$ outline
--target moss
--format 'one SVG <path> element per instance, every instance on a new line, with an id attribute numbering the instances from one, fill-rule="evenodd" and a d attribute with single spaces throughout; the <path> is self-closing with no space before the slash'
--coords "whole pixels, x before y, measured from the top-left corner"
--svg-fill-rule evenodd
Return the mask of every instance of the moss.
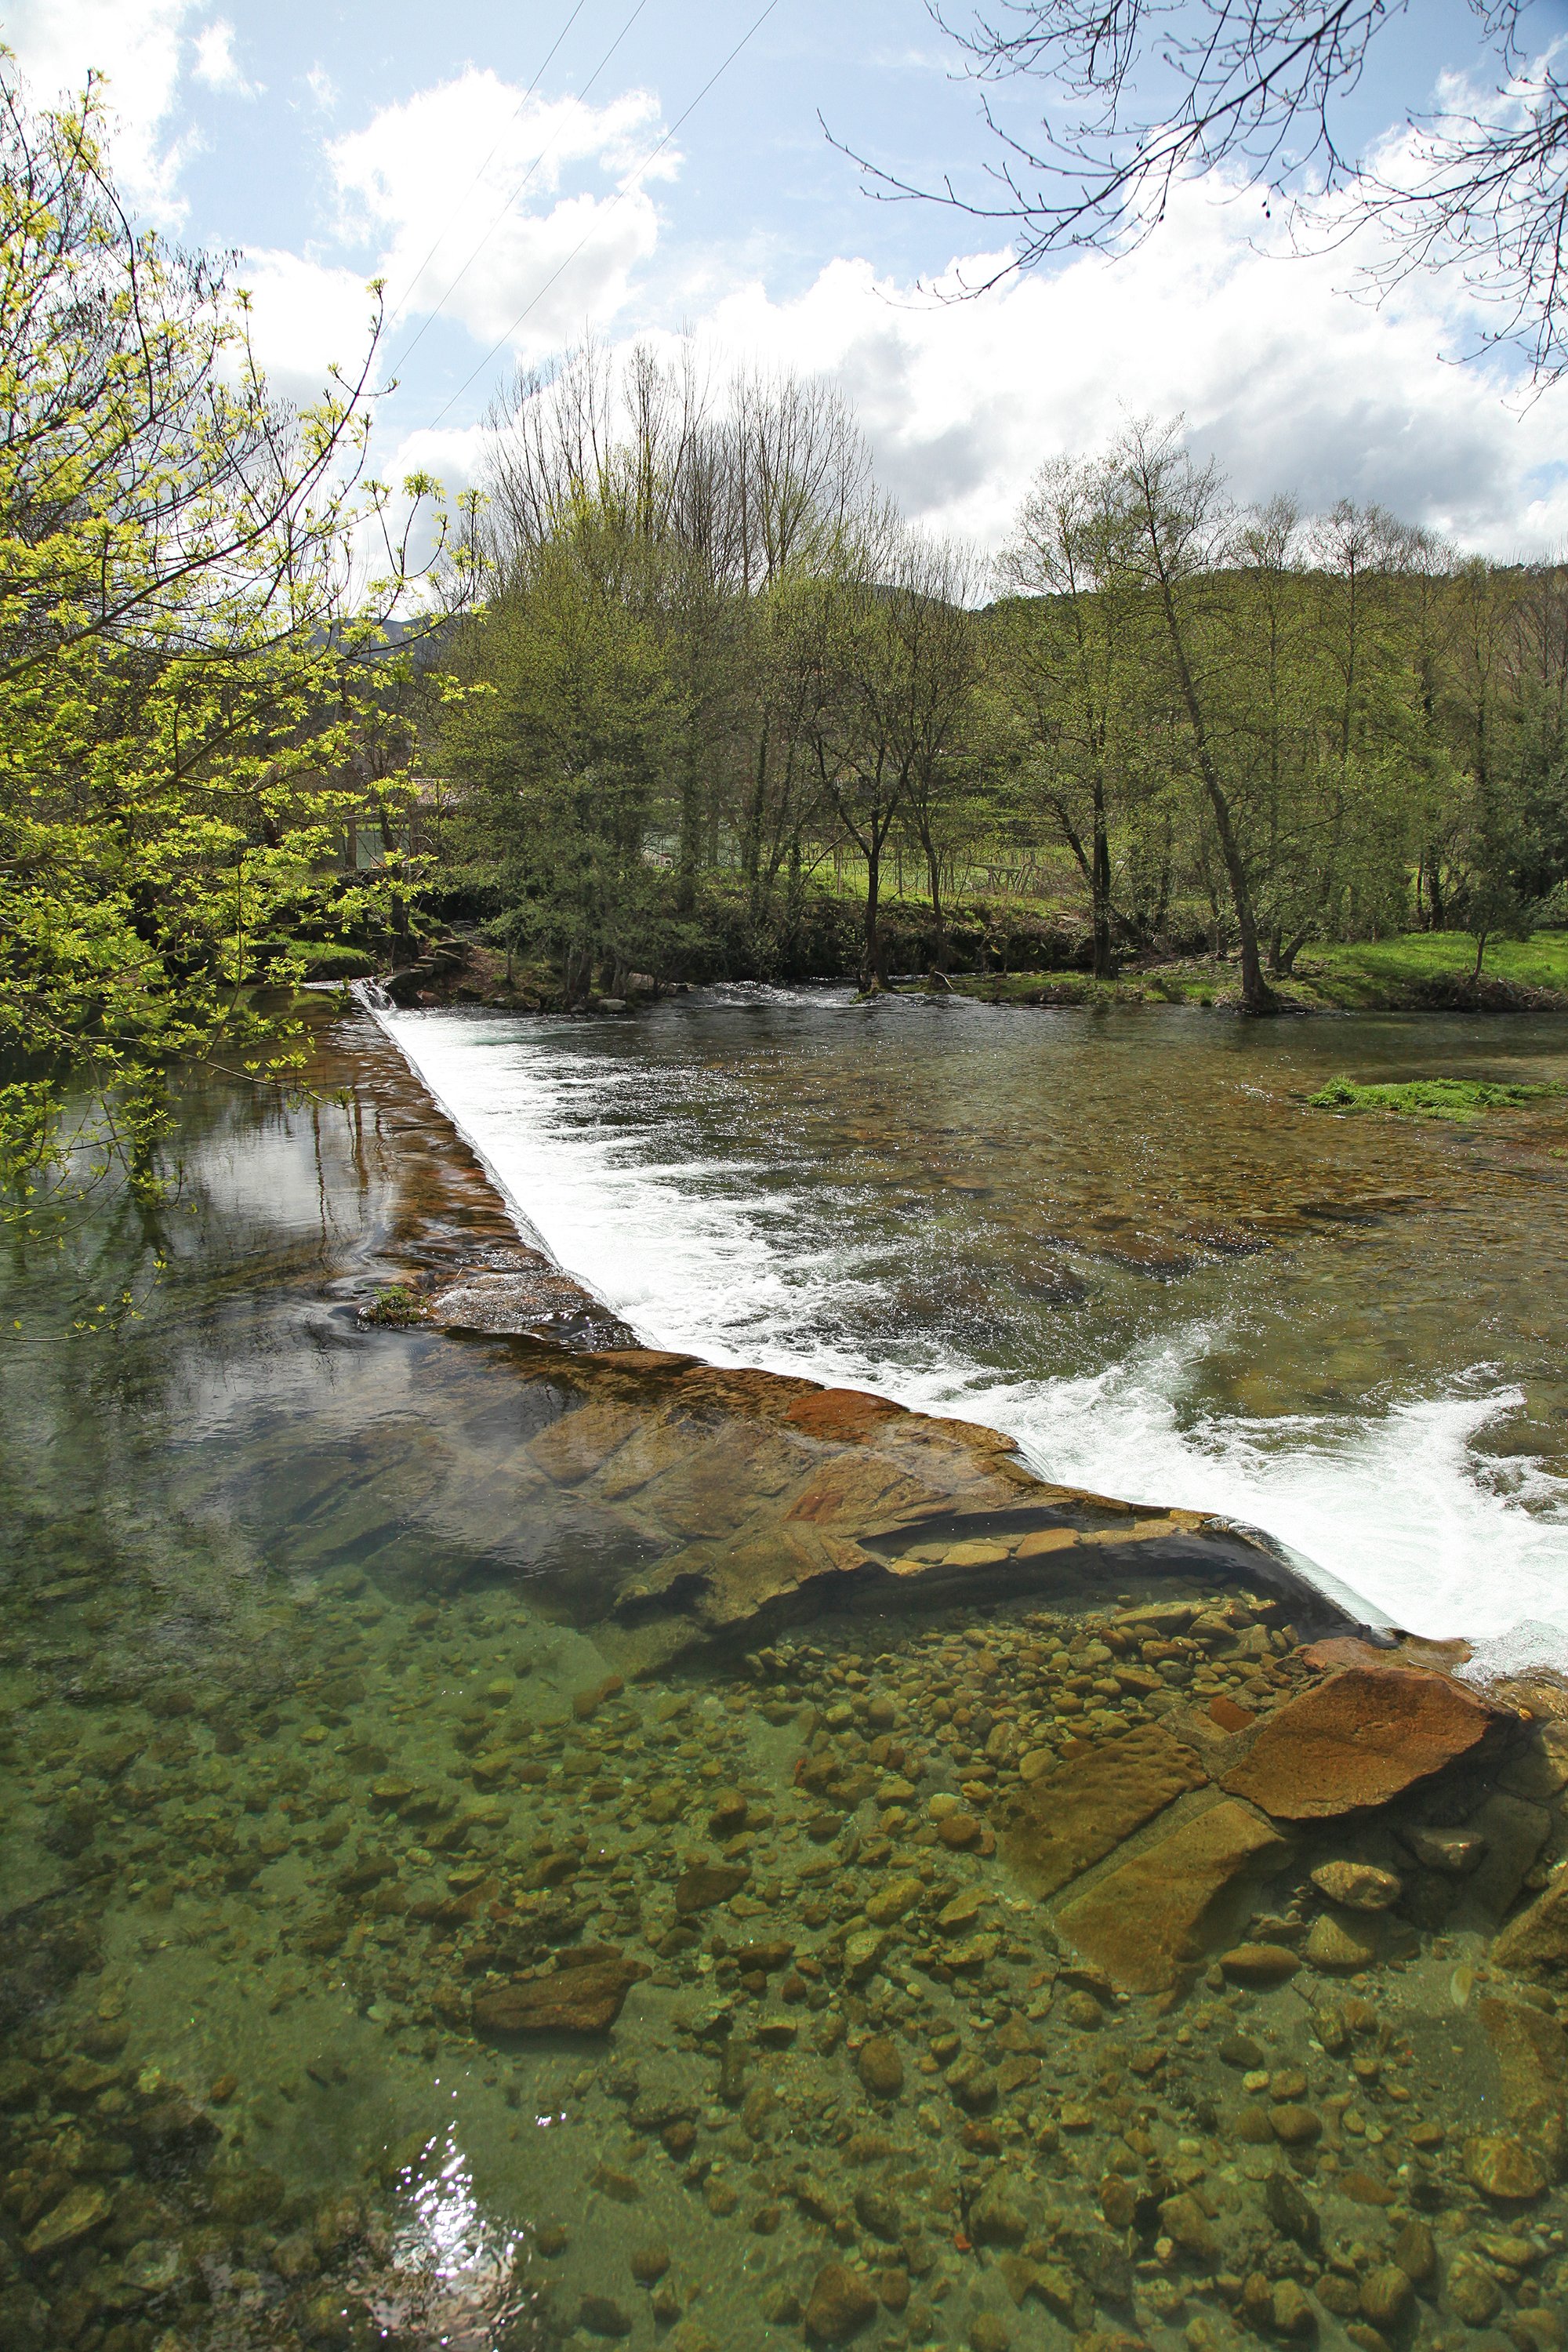
<path id="1" fill-rule="evenodd" d="M 360 1319 L 363 1322 L 389 1328 L 403 1328 L 423 1319 L 424 1308 L 417 1295 L 408 1285 L 397 1284 L 379 1289 L 374 1301 L 360 1309 Z"/>
<path id="2" fill-rule="evenodd" d="M 1488 1110 L 1518 1106 L 1564 1091 L 1559 1083 L 1529 1084 L 1463 1079 L 1433 1079 L 1360 1085 L 1342 1076 L 1332 1080 L 1308 1098 L 1310 1106 L 1350 1112 L 1378 1110 L 1410 1117 L 1440 1118 L 1465 1123 L 1475 1122 Z"/>

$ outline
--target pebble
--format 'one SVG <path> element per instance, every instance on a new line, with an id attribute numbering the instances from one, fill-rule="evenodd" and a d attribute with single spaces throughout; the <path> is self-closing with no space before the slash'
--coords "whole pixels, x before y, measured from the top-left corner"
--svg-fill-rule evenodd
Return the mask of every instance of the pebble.
<path id="1" fill-rule="evenodd" d="M 879 2301 L 867 2276 L 839 2262 L 830 2262 L 817 2273 L 805 2311 L 805 2335 L 814 2342 L 833 2345 L 847 2342 L 876 2315 Z"/>
<path id="2" fill-rule="evenodd" d="M 1344 1923 L 1326 1912 L 1314 1922 L 1303 1945 L 1303 1957 L 1314 1967 L 1324 1971 L 1355 1973 L 1368 1969 L 1376 1958 L 1375 1947 Z"/>
<path id="3" fill-rule="evenodd" d="M 861 2046 L 856 2058 L 857 2071 L 863 2085 L 873 2097 L 882 2100 L 895 2099 L 902 2091 L 904 2080 L 902 2061 L 896 2044 L 886 2035 L 869 2037 Z"/>
<path id="4" fill-rule="evenodd" d="M 1267 1987 L 1281 1982 L 1295 1973 L 1300 1964 L 1295 1953 L 1287 1947 L 1269 1943 L 1247 1943 L 1231 1948 L 1222 1955 L 1219 1965 L 1226 1979 L 1244 1985 Z"/>
<path id="5" fill-rule="evenodd" d="M 1541 2160 L 1519 2140 L 1506 2136 L 1479 2135 L 1466 2139 L 1462 2156 L 1466 2178 L 1479 2192 L 1501 2201 L 1524 2202 L 1538 2197 L 1548 2186 L 1548 2178 Z"/>
<path id="6" fill-rule="evenodd" d="M 1404 1892 L 1403 1882 L 1395 1874 L 1372 1865 L 1350 1861 L 1334 1861 L 1311 1871 L 1312 1884 L 1331 1901 L 1352 1910 L 1372 1913 L 1384 1911 L 1399 1901 Z"/>

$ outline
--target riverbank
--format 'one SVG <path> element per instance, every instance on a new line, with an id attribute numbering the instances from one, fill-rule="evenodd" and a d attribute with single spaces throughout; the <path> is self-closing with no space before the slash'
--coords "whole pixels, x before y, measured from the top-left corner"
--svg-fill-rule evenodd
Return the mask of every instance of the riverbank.
<path id="1" fill-rule="evenodd" d="M 1543 932 L 1528 940 L 1489 940 L 1477 975 L 1477 942 L 1463 933 L 1415 933 L 1388 940 L 1303 950 L 1290 972 L 1270 980 L 1281 1013 L 1300 1015 L 1374 1011 L 1496 1013 L 1568 1011 L 1568 932 Z M 1060 928 L 1041 927 L 1026 968 L 1005 966 L 1010 937 L 1005 926 L 994 941 L 981 941 L 981 962 L 951 958 L 939 980 L 912 973 L 892 983 L 895 989 L 935 988 L 993 1003 L 1096 1008 L 1179 1005 L 1235 1013 L 1239 1009 L 1239 984 L 1235 960 L 1182 956 L 1129 958 L 1112 982 L 1092 978 L 1083 940 L 1077 941 L 1071 965 L 1052 964 L 1051 950 L 1064 944 Z M 474 1005 L 503 1010 L 555 1013 L 568 1010 L 556 976 L 543 965 L 521 968 L 509 979 L 507 959 L 473 938 L 454 935 L 435 943 L 413 962 L 379 975 L 395 1003 L 405 1008 Z M 647 975 L 623 976 L 612 1009 L 633 1010 L 689 982 L 662 984 Z M 840 979 L 846 968 L 841 961 L 790 976 L 798 981 Z"/>
<path id="2" fill-rule="evenodd" d="M 1335 2347 L 1494 2323 L 1518 2344 L 1563 2295 L 1566 1729 L 1545 1678 L 1479 1694 L 1454 1677 L 1458 1652 L 1369 1645 L 1265 1550 L 1211 1515 L 1149 1512 L 1035 1480 L 994 1433 L 806 1380 L 725 1371 L 634 1347 L 548 1264 L 382 1032 L 317 1008 L 313 1103 L 204 1081 L 182 1106 L 181 1192 L 145 1243 L 102 1195 L 83 1278 L 143 1244 L 167 1262 L 142 1315 L 83 1359 L 32 1307 L 61 1271 L 7 1269 L 3 1553 L 0 1771 L 7 1819 L 0 1992 L 0 2338 L 21 2352 L 300 2352 L 309 2345 L 771 2352 L 856 2343 L 872 2352 L 1184 2352 L 1258 2328 Z"/>

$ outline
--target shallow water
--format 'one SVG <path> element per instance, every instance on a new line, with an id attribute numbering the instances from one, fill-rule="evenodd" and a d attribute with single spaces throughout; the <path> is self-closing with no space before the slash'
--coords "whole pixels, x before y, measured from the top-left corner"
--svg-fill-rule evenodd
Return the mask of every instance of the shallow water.
<path id="1" fill-rule="evenodd" d="M 172 1198 L 147 1214 L 106 1183 L 54 1246 L 7 1259 L 0 1392 L 0 2346 L 14 2352 L 300 2352 L 303 2346 L 769 2352 L 850 2339 L 880 2352 L 1227 2345 L 1233 2312 L 1342 2347 L 1348 2316 L 1397 2305 L 1405 2344 L 1479 2309 L 1523 2330 L 1568 2293 L 1568 2214 L 1515 2109 L 1520 2017 L 1552 2062 L 1568 2002 L 1481 2000 L 1489 1932 L 1568 1846 L 1556 1750 L 1508 1764 L 1519 1798 L 1467 1759 L 1375 1819 L 1268 1841 L 1260 1878 L 1208 1933 L 1263 1937 L 1265 1960 L 1184 1964 L 1160 1998 L 1130 1998 L 1062 1941 L 1007 1842 L 1009 1809 L 1068 1768 L 1182 1734 L 1189 1759 L 1311 1682 L 1278 1597 L 1116 1551 L 1067 1550 L 1054 1591 L 958 1610 L 874 1604 L 620 1686 L 601 1601 L 653 1549 L 652 1519 L 550 1442 L 576 1397 L 561 1359 L 532 1346 L 362 1324 L 356 1309 L 387 1282 L 500 1249 L 508 1227 L 363 1023 L 322 1047 L 313 1108 L 213 1083 L 186 1092 Z M 1316 1958 L 1309 1937 L 1334 1925 L 1310 1870 L 1344 1856 L 1395 1874 L 1402 1906 Z M 521 2035 L 487 2021 L 479 2003 L 511 1989 L 581 2005 L 608 1970 L 625 2008 Z M 1488 2202 L 1465 2133 L 1502 2131 L 1529 2193 Z M 1418 1864 L 1424 1823 L 1490 1849 L 1473 1880 Z M 1219 1801 L 1190 1761 L 1163 1823 Z M 787 1213 L 825 1237 L 832 1202 L 804 1181 Z"/>
<path id="2" fill-rule="evenodd" d="M 957 1411 L 1008 1431 L 1044 1474 L 1108 1491 L 1227 1512 L 1265 1528 L 1398 1624 L 1491 1643 L 1493 1656 L 1568 1658 L 1568 1102 L 1497 1115 L 1472 1128 L 1310 1110 L 1304 1097 L 1339 1072 L 1365 1082 L 1446 1072 L 1551 1080 L 1568 1075 L 1568 1022 L 1386 1016 L 1249 1024 L 1194 1010 L 1088 1013 L 913 999 L 857 1006 L 846 992 L 718 990 L 679 1000 L 636 1022 L 565 1023 L 490 1014 L 396 1014 L 390 1029 L 564 1265 L 656 1344 L 873 1387 L 925 1409 Z"/>

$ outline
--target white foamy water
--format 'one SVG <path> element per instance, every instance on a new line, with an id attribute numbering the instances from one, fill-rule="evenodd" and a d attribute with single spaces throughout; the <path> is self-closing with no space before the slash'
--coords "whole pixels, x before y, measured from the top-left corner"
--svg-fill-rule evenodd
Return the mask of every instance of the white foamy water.
<path id="1" fill-rule="evenodd" d="M 1468 1636 L 1488 1666 L 1568 1661 L 1568 1490 L 1532 1462 L 1488 1463 L 1471 1445 L 1487 1424 L 1521 1403 L 1521 1392 L 1483 1363 L 1438 1395 L 1407 1397 L 1368 1412 L 1245 1418 L 1194 1410 L 1203 1360 L 1225 1334 L 1194 1319 L 1091 1376 L 1019 1378 L 953 1354 L 943 1334 L 908 1327 L 880 1350 L 856 1335 L 879 1266 L 832 1231 L 820 1192 L 802 1202 L 753 1163 L 679 1156 L 661 1109 L 643 1110 L 648 1074 L 632 1055 L 573 1056 L 570 1032 L 526 1032 L 468 1015 L 383 1015 L 384 1024 L 497 1180 L 519 1216 L 563 1266 L 654 1346 L 877 1391 L 911 1407 L 981 1421 L 1013 1436 L 1042 1475 L 1139 1501 L 1213 1510 L 1266 1530 L 1338 1597 L 1418 1634 Z"/>

